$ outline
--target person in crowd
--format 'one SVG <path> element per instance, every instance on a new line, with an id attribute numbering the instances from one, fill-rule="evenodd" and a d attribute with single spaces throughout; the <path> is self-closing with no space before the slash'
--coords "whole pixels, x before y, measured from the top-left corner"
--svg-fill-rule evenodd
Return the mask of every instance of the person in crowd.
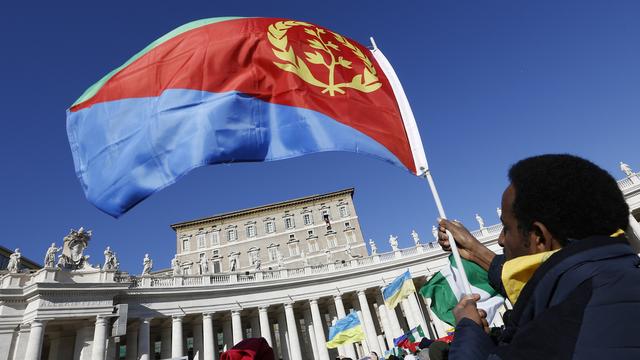
<path id="1" fill-rule="evenodd" d="M 446 250 L 450 250 L 450 240 L 444 230 L 449 230 L 458 245 L 461 256 L 477 263 L 488 271 L 491 285 L 513 303 L 513 311 L 505 320 L 505 327 L 494 342 L 488 334 L 486 320 L 476 307 L 477 295 L 468 295 L 462 298 L 454 310 L 457 325 L 456 334 L 448 353 L 450 360 L 502 359 L 640 359 L 640 277 L 640 259 L 630 246 L 624 233 L 629 221 L 629 208 L 613 177 L 590 161 L 572 155 L 552 154 L 528 158 L 515 163 L 508 172 L 510 183 L 502 195 L 501 220 L 503 227 L 498 242 L 504 251 L 504 255 L 496 255 L 482 244 L 458 221 L 439 220 L 438 242 Z"/>

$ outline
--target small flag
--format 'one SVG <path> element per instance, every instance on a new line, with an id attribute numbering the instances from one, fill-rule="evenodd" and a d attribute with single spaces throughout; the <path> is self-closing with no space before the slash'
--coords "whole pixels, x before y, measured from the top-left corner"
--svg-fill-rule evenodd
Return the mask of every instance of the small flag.
<path id="1" fill-rule="evenodd" d="M 423 297 L 431 299 L 431 309 L 438 318 L 451 325 L 455 325 L 455 318 L 451 312 L 462 296 L 462 287 L 459 270 L 453 264 L 453 255 L 449 255 L 449 265 L 444 268 L 432 277 L 419 291 Z M 461 260 L 470 283 L 472 292 L 480 295 L 480 300 L 478 303 L 478 308 L 485 310 L 487 314 L 487 321 L 491 325 L 497 311 L 503 303 L 504 299 L 491 286 L 488 281 L 488 273 L 478 265 L 465 259 Z"/>
<path id="2" fill-rule="evenodd" d="M 408 349 L 412 352 L 415 351 L 421 339 L 425 336 L 421 324 L 398 338 L 394 339 L 394 346 L 403 348 Z"/>
<path id="3" fill-rule="evenodd" d="M 386 287 L 383 291 L 383 296 L 386 306 L 390 309 L 394 309 L 400 301 L 408 297 L 411 293 L 416 291 L 412 278 L 408 270 L 397 278 Z"/>
<path id="4" fill-rule="evenodd" d="M 352 312 L 345 317 L 337 321 L 334 325 L 330 327 L 329 334 L 329 339 L 326 344 L 327 348 L 335 348 L 341 345 L 365 340 L 365 334 L 356 312 Z"/>

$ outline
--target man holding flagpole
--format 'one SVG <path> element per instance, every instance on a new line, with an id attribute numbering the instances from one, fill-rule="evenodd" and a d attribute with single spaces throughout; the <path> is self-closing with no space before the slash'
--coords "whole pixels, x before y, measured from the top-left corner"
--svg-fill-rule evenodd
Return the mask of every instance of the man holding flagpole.
<path id="1" fill-rule="evenodd" d="M 445 231 L 450 232 L 458 244 L 460 255 L 488 270 L 490 284 L 514 304 L 514 310 L 505 319 L 505 326 L 496 343 L 487 334 L 486 321 L 476 307 L 477 295 L 466 295 L 453 311 L 457 324 L 448 359 L 640 359 L 640 270 L 640 260 L 629 244 L 623 230 L 628 228 L 629 209 L 614 179 L 608 173 L 589 161 L 570 155 L 542 155 L 521 160 L 509 169 L 510 184 L 502 196 L 502 231 L 498 242 L 504 249 L 504 255 L 496 255 L 485 247 L 458 222 L 439 220 L 439 241 L 444 250 L 449 250 L 450 243 Z"/>

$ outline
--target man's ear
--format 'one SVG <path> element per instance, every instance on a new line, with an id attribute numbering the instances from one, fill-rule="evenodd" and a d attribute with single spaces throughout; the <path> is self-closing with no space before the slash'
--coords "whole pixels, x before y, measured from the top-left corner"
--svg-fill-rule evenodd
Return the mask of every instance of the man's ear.
<path id="1" fill-rule="evenodd" d="M 532 245 L 532 248 L 535 249 L 536 253 L 547 251 L 554 250 L 558 247 L 558 242 L 553 236 L 548 229 L 543 223 L 537 221 L 533 223 L 529 235 L 529 239 Z"/>

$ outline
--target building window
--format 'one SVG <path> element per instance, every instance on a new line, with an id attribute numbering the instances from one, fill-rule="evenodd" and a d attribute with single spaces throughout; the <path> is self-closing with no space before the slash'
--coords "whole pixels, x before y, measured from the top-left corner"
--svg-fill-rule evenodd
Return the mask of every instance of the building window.
<path id="1" fill-rule="evenodd" d="M 292 229 L 296 226 L 295 225 L 293 217 L 288 217 L 284 219 L 285 223 L 285 228 L 288 229 Z"/>
<path id="2" fill-rule="evenodd" d="M 295 240 L 295 234 L 289 234 L 289 239 L 291 240 Z"/>
<path id="3" fill-rule="evenodd" d="M 351 226 L 350 222 L 345 222 L 344 224 L 345 228 L 350 228 Z"/>
<path id="4" fill-rule="evenodd" d="M 330 217 L 329 210 L 327 209 L 323 210 L 322 211 L 322 215 L 323 219 L 325 222 L 329 222 L 330 221 Z"/>
<path id="5" fill-rule="evenodd" d="M 213 260 L 213 273 L 220 273 L 221 271 L 221 269 L 220 260 Z"/>
<path id="6" fill-rule="evenodd" d="M 269 221 L 265 223 L 265 232 L 268 233 L 273 233 L 276 231 L 275 226 L 275 222 L 271 221 Z"/>
<path id="7" fill-rule="evenodd" d="M 308 230 L 308 237 L 313 237 L 314 235 L 314 231 L 312 230 Z"/>
<path id="8" fill-rule="evenodd" d="M 356 241 L 355 233 L 352 231 L 347 231 L 346 233 L 345 231 L 346 240 L 347 238 L 347 243 L 355 243 Z"/>
<path id="9" fill-rule="evenodd" d="M 219 250 L 213 250 L 212 252 L 212 256 L 214 257 L 218 257 L 219 255 Z"/>
<path id="10" fill-rule="evenodd" d="M 327 244 L 328 248 L 335 248 L 337 245 L 337 239 L 335 235 L 333 234 L 331 234 L 326 236 Z"/>
<path id="11" fill-rule="evenodd" d="M 205 240 L 205 234 L 198 234 L 196 237 L 197 244 L 197 248 L 200 249 L 204 248 L 206 247 Z"/>
<path id="12" fill-rule="evenodd" d="M 220 244 L 220 240 L 219 231 L 213 231 L 211 234 L 211 242 L 212 246 L 219 246 Z"/>
<path id="13" fill-rule="evenodd" d="M 278 260 L 278 250 L 277 246 L 271 246 L 273 247 L 269 247 L 268 250 L 269 261 L 274 262 Z"/>
<path id="14" fill-rule="evenodd" d="M 311 239 L 309 240 L 308 241 L 308 248 L 310 253 L 319 251 L 319 247 L 316 239 Z"/>
<path id="15" fill-rule="evenodd" d="M 304 214 L 303 217 L 303 222 L 305 226 L 311 225 L 313 224 L 313 220 L 311 216 L 311 214 Z"/>
<path id="16" fill-rule="evenodd" d="M 183 252 L 191 251 L 190 250 L 190 248 L 189 239 L 183 239 L 182 244 L 182 248 Z"/>
<path id="17" fill-rule="evenodd" d="M 237 240 L 237 233 L 236 229 L 231 229 L 227 230 L 227 237 L 229 242 L 232 242 Z"/>
<path id="18" fill-rule="evenodd" d="M 343 218 L 348 216 L 347 206 L 341 206 L 339 209 L 340 216 Z"/>
<path id="19" fill-rule="evenodd" d="M 249 262 L 251 265 L 255 265 L 259 258 L 259 249 L 253 248 L 254 249 L 250 249 L 248 253 L 249 258 Z"/>
<path id="20" fill-rule="evenodd" d="M 299 255 L 299 247 L 297 242 L 295 242 L 289 244 L 289 250 L 290 256 L 295 256 Z"/>
<path id="21" fill-rule="evenodd" d="M 191 275 L 191 268 L 190 266 L 186 266 L 184 267 L 183 268 L 183 274 L 186 275 Z"/>
<path id="22" fill-rule="evenodd" d="M 247 227 L 246 230 L 247 237 L 250 238 L 256 237 L 256 229 L 255 225 L 251 225 Z"/>

